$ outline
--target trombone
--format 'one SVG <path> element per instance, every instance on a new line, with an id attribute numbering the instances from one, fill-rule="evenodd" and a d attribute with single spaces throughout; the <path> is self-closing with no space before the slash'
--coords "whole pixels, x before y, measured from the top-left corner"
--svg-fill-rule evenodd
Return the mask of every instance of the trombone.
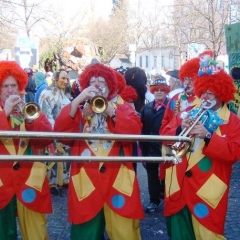
<path id="1" fill-rule="evenodd" d="M 20 132 L 12 131 L 0 131 L 0 139 L 15 138 L 45 139 L 53 139 L 88 140 L 112 140 L 128 142 L 132 142 L 141 141 L 150 142 L 157 141 L 184 142 L 190 145 L 191 143 L 191 138 L 187 137 L 175 136 L 168 136 L 146 135 L 140 135 L 118 134 L 92 134 L 80 133 L 44 132 L 30 132 L 18 131 Z M 48 161 L 63 162 L 78 162 L 82 161 L 89 162 L 100 162 L 98 161 L 107 162 L 134 162 L 157 161 L 155 162 L 164 161 L 171 161 L 175 164 L 181 162 L 181 159 L 173 154 L 174 155 L 169 156 L 155 157 L 149 157 L 117 156 L 57 156 L 53 156 L 31 155 L 32 156 L 24 155 L 0 155 L 0 159 L 4 159 L 4 161 L 35 161 L 44 162 Z"/>

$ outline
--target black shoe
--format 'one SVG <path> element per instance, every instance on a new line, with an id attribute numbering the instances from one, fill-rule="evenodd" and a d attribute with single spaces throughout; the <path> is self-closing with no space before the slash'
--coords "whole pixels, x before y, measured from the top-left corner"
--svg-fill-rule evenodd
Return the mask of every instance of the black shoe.
<path id="1" fill-rule="evenodd" d="M 55 188 L 57 187 L 51 187 L 50 189 L 50 193 L 54 195 L 59 195 L 59 191 Z"/>
<path id="2" fill-rule="evenodd" d="M 146 207 L 145 211 L 150 213 L 155 212 L 158 208 L 158 204 L 152 203 L 151 203 Z"/>

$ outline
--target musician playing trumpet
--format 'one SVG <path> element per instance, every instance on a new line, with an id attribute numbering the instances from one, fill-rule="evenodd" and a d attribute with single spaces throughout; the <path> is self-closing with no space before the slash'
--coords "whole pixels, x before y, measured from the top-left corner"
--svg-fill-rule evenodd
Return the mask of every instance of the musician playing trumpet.
<path id="1" fill-rule="evenodd" d="M 143 218 L 143 211 L 141 203 L 139 186 L 132 162 L 107 162 L 73 162 L 71 165 L 71 173 L 68 194 L 68 206 L 69 220 L 72 224 L 71 229 L 71 239 L 79 239 L 79 235 L 82 240 L 95 239 L 102 239 L 106 227 L 106 231 L 110 239 L 123 239 L 140 240 L 139 219 Z M 140 134 L 141 130 L 141 123 L 140 118 L 129 103 L 123 101 L 121 97 L 117 95 L 118 83 L 114 70 L 102 64 L 97 63 L 88 66 L 79 77 L 79 80 L 82 91 L 70 104 L 64 107 L 57 118 L 53 129 L 58 132 L 70 132 L 90 134 L 105 134 L 109 133 L 128 134 Z M 132 156 L 132 142 L 123 142 L 105 139 L 107 140 L 72 140 L 63 142 L 70 145 L 72 150 L 72 154 L 76 156 L 103 156 L 107 157 L 116 156 Z M 93 112 L 88 101 L 99 94 L 107 100 L 107 107 L 101 112 Z"/>
<path id="2" fill-rule="evenodd" d="M 185 240 L 187 239 L 208 240 L 227 239 L 223 236 L 227 209 L 228 196 L 232 165 L 240 158 L 240 122 L 237 116 L 229 111 L 227 107 L 227 103 L 234 98 L 235 89 L 232 78 L 221 69 L 217 67 L 211 72 L 209 67 L 207 71 L 204 71 L 194 77 L 194 87 L 196 96 L 200 98 L 202 103 L 201 107 L 197 106 L 187 108 L 188 115 L 184 119 L 183 114 L 180 113 L 164 128 L 163 135 L 179 135 L 185 129 L 192 128 L 189 134 L 193 140 L 192 151 L 187 153 L 179 164 L 170 166 L 166 169 L 165 188 L 165 203 L 164 214 L 166 218 L 168 234 L 171 239 Z M 205 111 L 201 118 L 192 125 L 194 117 L 198 115 L 199 111 L 202 112 L 202 107 Z"/>
<path id="3" fill-rule="evenodd" d="M 27 162 L 21 161 L 17 162 L 9 161 L 5 161 L 1 158 L 0 165 L 0 233 L 1 239 L 16 240 L 17 236 L 16 214 L 18 217 L 21 234 L 23 239 L 40 240 L 44 240 L 48 239 L 48 235 L 46 225 L 46 213 L 51 213 L 52 209 L 50 194 L 48 186 L 48 181 L 46 177 L 46 165 L 39 162 Z M 15 62 L 11 61 L 0 61 L 0 129 L 6 131 L 52 131 L 51 125 L 44 114 L 40 113 L 37 119 L 28 119 L 22 118 L 21 112 L 21 105 L 24 104 L 21 97 L 21 93 L 27 85 L 27 75 L 23 69 Z M 51 140 L 28 139 L 26 138 L 6 139 L 2 138 L 0 141 L 0 151 L 2 155 L 33 155 L 38 148 L 42 148 L 51 143 Z"/>

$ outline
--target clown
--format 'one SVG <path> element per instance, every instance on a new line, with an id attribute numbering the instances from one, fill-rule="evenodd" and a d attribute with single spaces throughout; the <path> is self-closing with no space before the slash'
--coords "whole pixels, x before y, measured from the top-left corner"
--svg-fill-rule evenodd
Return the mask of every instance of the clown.
<path id="1" fill-rule="evenodd" d="M 190 106 L 194 106 L 200 103 L 199 99 L 195 96 L 194 91 L 194 77 L 198 75 L 197 74 L 199 67 L 199 61 L 200 61 L 198 57 L 191 59 L 184 63 L 181 67 L 179 71 L 179 78 L 181 81 L 183 85 L 184 89 L 184 91 L 178 93 L 173 96 L 168 103 L 165 112 L 161 127 L 159 132 L 161 136 L 164 129 L 169 123 L 177 114 L 185 109 Z M 168 163 L 161 163 L 160 172 L 160 179 L 164 185 L 165 175 L 165 168 L 169 167 Z M 165 155 L 169 153 L 169 149 L 168 147 L 164 145 L 163 148 L 163 155 L 166 151 Z"/>
<path id="2" fill-rule="evenodd" d="M 46 165 L 39 162 L 21 162 L 0 161 L 0 233 L 1 239 L 13 240 L 17 239 L 16 213 L 16 206 L 21 234 L 23 239 L 39 240 L 40 239 L 44 240 L 48 239 L 48 235 L 46 225 L 46 214 L 51 213 L 52 209 L 50 194 L 48 186 L 48 181 L 46 177 Z M 22 103 L 21 94 L 26 86 L 28 76 L 16 62 L 6 61 L 0 61 L 0 119 L 1 117 L 0 129 L 7 131 L 52 131 L 52 127 L 45 114 L 41 113 L 37 119 L 33 120 L 22 119 L 17 106 Z M 2 139 L 0 141 L 0 152 L 4 155 L 32 155 L 38 149 L 45 147 L 52 142 L 48 140 L 20 139 Z"/>
<path id="3" fill-rule="evenodd" d="M 240 158 L 240 122 L 237 116 L 229 111 L 227 107 L 227 103 L 234 98 L 235 88 L 232 80 L 230 76 L 221 69 L 218 73 L 206 74 L 202 76 L 196 76 L 194 80 L 194 87 L 196 96 L 201 99 L 202 104 L 209 117 L 206 121 L 199 121 L 192 129 L 189 134 L 192 136 L 194 141 L 192 151 L 188 153 L 182 158 L 182 162 L 176 165 L 172 165 L 166 169 L 165 188 L 165 205 L 164 214 L 166 217 L 168 234 L 171 239 L 186 239 L 209 240 L 226 239 L 223 235 L 227 209 L 229 187 L 232 169 L 232 165 Z M 162 135 L 178 135 L 184 128 L 189 129 L 191 122 L 191 118 L 187 117 L 181 120 L 179 113 L 165 128 Z M 200 109 L 197 104 L 186 109 L 190 116 Z"/>
<path id="4" fill-rule="evenodd" d="M 71 174 L 69 186 L 69 197 L 68 202 L 69 220 L 72 224 L 71 235 L 71 239 L 87 239 L 102 239 L 106 224 L 106 231 L 110 239 L 126 239 L 137 240 L 141 239 L 139 227 L 139 221 L 143 216 L 143 212 L 141 204 L 139 187 L 134 169 L 132 163 L 128 162 L 121 163 L 121 162 L 75 162 L 71 164 Z M 79 78 L 80 84 L 82 91 L 70 104 L 63 108 L 56 120 L 54 130 L 58 132 L 88 133 L 105 134 L 109 133 L 124 134 L 140 134 L 141 130 L 141 124 L 140 119 L 129 103 L 124 102 L 122 98 L 117 95 L 118 87 L 118 81 L 113 70 L 101 64 L 97 63 L 88 66 L 83 72 Z M 63 142 L 71 146 L 73 156 L 132 156 L 132 143 L 110 140 L 87 140 L 83 141 L 79 140 L 67 141 Z M 102 113 L 95 113 L 89 103 L 93 97 L 100 94 L 107 100 L 107 108 Z"/>

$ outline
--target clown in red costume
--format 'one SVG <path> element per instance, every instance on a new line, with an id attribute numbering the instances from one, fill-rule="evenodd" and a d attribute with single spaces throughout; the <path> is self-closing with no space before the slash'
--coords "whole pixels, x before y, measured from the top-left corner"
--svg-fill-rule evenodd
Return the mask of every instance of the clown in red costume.
<path id="1" fill-rule="evenodd" d="M 170 166 L 166 169 L 165 188 L 165 206 L 164 213 L 166 217 L 168 234 L 171 239 L 186 240 L 186 239 L 209 240 L 225 239 L 224 235 L 224 225 L 226 217 L 229 187 L 232 169 L 232 165 L 240 158 L 240 122 L 237 116 L 228 110 L 226 103 L 234 98 L 235 89 L 232 78 L 221 69 L 215 68 L 214 72 L 205 71 L 198 75 L 194 79 L 194 87 L 196 96 L 201 99 L 201 106 L 206 111 L 189 133 L 193 138 L 192 152 L 187 153 L 179 164 Z M 178 135 L 184 128 L 189 128 L 191 119 L 195 117 L 201 107 L 196 106 L 187 108 L 187 114 L 178 114 L 165 128 L 162 133 L 165 135 Z"/>
<path id="2" fill-rule="evenodd" d="M 45 164 L 38 162 L 22 162 L 4 161 L 1 158 L 0 165 L 0 233 L 1 239 L 17 240 L 16 213 L 16 208 L 21 234 L 23 239 L 34 240 L 44 240 L 48 239 L 48 235 L 46 225 L 46 213 L 51 213 L 52 209 L 50 194 L 46 174 L 46 168 Z M 0 82 L 1 86 L 0 91 L 0 129 L 6 131 L 52 131 L 51 124 L 42 112 L 36 120 L 30 120 L 24 119 L 19 111 L 23 102 L 20 94 L 27 85 L 27 75 L 16 62 L 8 61 L 0 61 Z M 35 139 L 2 139 L 0 141 L 0 151 L 2 155 L 33 155 L 33 151 L 42 148 L 51 143 L 52 141 Z"/>
<path id="3" fill-rule="evenodd" d="M 199 103 L 199 99 L 195 96 L 194 91 L 194 86 L 193 84 L 194 80 L 194 76 L 196 76 L 199 68 L 199 61 L 200 61 L 198 57 L 191 59 L 184 63 L 181 67 L 179 71 L 179 79 L 181 80 L 184 87 L 184 91 L 176 94 L 170 99 L 166 108 L 159 133 L 161 136 L 163 130 L 168 124 L 179 112 L 184 110 L 185 109 L 190 106 L 194 106 Z M 161 181 L 162 185 L 164 185 L 165 175 L 165 169 L 170 166 L 169 165 L 168 163 L 160 163 L 161 166 L 159 172 L 159 177 Z M 169 149 L 167 146 L 163 146 L 163 154 L 164 156 L 164 152 L 168 153 Z"/>
<path id="4" fill-rule="evenodd" d="M 71 164 L 68 207 L 69 211 L 69 220 L 72 224 L 71 235 L 71 239 L 102 239 L 106 226 L 106 231 L 110 239 L 116 240 L 125 239 L 137 240 L 141 239 L 139 227 L 139 219 L 143 218 L 143 212 L 140 199 L 140 193 L 137 178 L 131 162 L 80 162 Z M 118 88 L 118 81 L 113 70 L 101 64 L 97 63 L 88 66 L 83 72 L 79 79 L 82 91 L 70 104 L 63 108 L 55 123 L 54 130 L 58 132 L 88 133 L 103 134 L 107 133 L 118 134 L 140 134 L 141 130 L 141 124 L 139 116 L 136 114 L 131 105 L 123 100 L 120 96 L 116 95 Z M 72 147 L 72 155 L 79 156 L 132 156 L 132 143 L 109 140 L 74 140 L 64 142 Z M 107 107 L 103 112 L 97 113 L 89 102 L 94 96 L 100 94 L 107 100 Z"/>

